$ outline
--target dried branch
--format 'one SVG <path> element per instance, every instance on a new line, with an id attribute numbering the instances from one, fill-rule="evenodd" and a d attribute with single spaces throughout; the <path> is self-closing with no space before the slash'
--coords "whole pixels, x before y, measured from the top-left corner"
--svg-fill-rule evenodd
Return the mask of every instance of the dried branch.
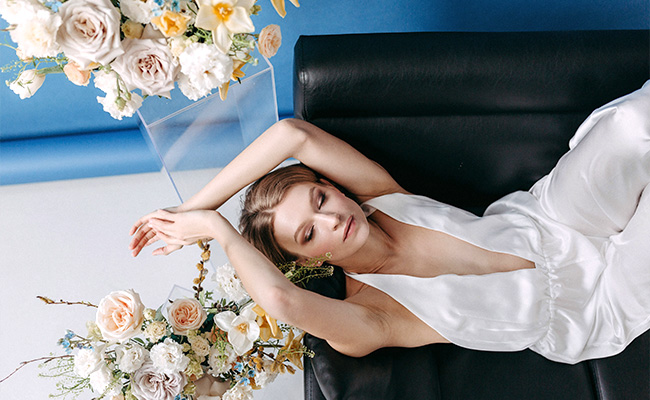
<path id="1" fill-rule="evenodd" d="M 56 359 L 60 359 L 73 357 L 73 355 L 63 355 L 59 356 L 50 356 L 42 357 L 26 361 L 21 362 L 20 364 L 14 371 L 4 378 L 0 380 L 0 384 L 9 378 L 22 368 L 27 365 L 31 363 L 36 362 L 43 361 L 44 364 L 52 361 Z"/>
<path id="2" fill-rule="evenodd" d="M 49 298 L 42 296 L 37 296 L 37 298 L 41 300 L 47 304 L 53 304 L 74 305 L 83 305 L 85 306 L 97 308 L 98 306 L 86 301 L 72 302 L 65 301 L 61 299 L 59 301 L 55 301 Z"/>

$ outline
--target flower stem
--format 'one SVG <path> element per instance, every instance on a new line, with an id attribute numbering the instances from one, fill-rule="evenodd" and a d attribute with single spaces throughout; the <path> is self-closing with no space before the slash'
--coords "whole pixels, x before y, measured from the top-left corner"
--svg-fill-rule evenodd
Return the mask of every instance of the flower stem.
<path id="1" fill-rule="evenodd" d="M 52 73 L 61 73 L 63 72 L 63 68 L 60 64 L 55 66 L 48 67 L 42 68 L 37 70 L 38 74 L 42 75 L 46 75 Z"/>

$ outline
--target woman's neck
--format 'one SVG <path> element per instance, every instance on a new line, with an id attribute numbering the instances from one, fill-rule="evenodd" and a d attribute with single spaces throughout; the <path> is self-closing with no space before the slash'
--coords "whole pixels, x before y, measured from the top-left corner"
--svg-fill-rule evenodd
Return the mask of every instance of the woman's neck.
<path id="1" fill-rule="evenodd" d="M 347 272 L 362 273 L 377 273 L 385 266 L 390 264 L 392 259 L 396 257 L 397 252 L 395 240 L 372 219 L 368 218 L 370 230 L 368 238 L 363 246 L 353 255 L 336 264 Z"/>

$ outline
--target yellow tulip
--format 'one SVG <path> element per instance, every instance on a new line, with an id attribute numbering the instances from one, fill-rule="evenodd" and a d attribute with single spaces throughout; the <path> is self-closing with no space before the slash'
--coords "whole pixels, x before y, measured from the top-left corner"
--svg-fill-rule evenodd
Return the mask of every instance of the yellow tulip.
<path id="1" fill-rule="evenodd" d="M 165 10 L 160 16 L 154 17 L 150 21 L 162 32 L 165 37 L 173 37 L 181 35 L 187 30 L 187 22 L 191 19 L 190 17 L 173 11 Z"/>

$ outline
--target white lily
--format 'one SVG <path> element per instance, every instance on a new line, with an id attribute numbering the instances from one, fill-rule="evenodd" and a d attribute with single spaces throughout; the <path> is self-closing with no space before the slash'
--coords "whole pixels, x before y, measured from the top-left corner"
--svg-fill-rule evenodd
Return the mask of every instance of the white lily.
<path id="1" fill-rule="evenodd" d="M 241 356 L 250 350 L 253 346 L 254 341 L 259 338 L 260 330 L 259 326 L 256 321 L 257 314 L 252 310 L 253 306 L 248 306 L 238 315 L 230 311 L 225 311 L 215 315 L 214 320 L 218 327 L 222 330 L 228 332 L 228 340 L 237 354 Z"/>
<path id="2" fill-rule="evenodd" d="M 195 26 L 207 30 L 212 31 L 213 41 L 219 50 L 225 54 L 227 54 L 232 43 L 232 35 L 238 33 L 246 33 L 253 32 L 255 28 L 250 16 L 255 0 L 197 0 L 199 7 L 196 17 Z"/>

